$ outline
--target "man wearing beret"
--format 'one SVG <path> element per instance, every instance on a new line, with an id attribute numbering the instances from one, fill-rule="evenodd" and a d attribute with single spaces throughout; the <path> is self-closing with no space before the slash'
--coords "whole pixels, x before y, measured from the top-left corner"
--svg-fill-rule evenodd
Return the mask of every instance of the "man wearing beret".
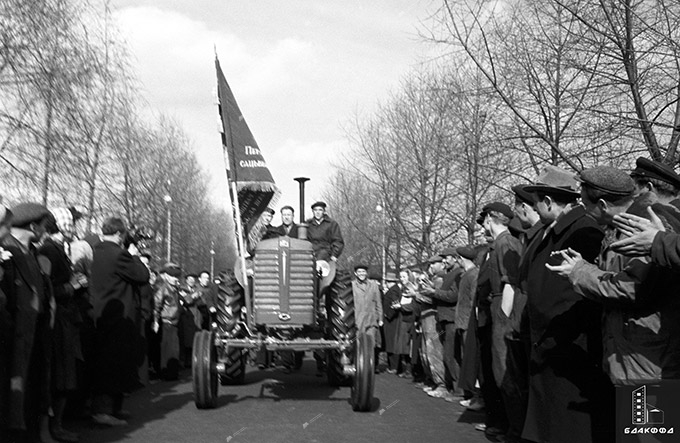
<path id="1" fill-rule="evenodd" d="M 307 220 L 308 228 L 308 239 L 312 244 L 317 260 L 327 260 L 337 261 L 343 251 L 344 243 L 340 228 L 337 222 L 326 215 L 326 202 L 318 201 L 311 206 L 313 213 L 313 217 Z"/>
<path id="2" fill-rule="evenodd" d="M 128 325 L 131 321 L 133 326 L 138 306 L 136 302 L 136 289 L 149 282 L 149 271 L 139 258 L 123 248 L 124 240 L 127 236 L 127 229 L 122 219 L 115 217 L 109 217 L 103 222 L 101 241 L 93 249 L 93 259 L 91 269 L 91 300 L 93 307 L 92 317 L 95 323 L 97 338 L 97 351 L 94 364 L 98 371 L 94 381 L 95 398 L 93 402 L 94 413 L 93 418 L 97 423 L 111 426 L 127 424 L 127 421 L 114 417 L 122 412 L 123 393 L 137 382 L 137 371 L 135 365 L 130 365 L 137 357 L 134 353 L 139 336 L 134 336 L 127 350 L 119 346 L 120 336 L 128 333 Z M 138 254 L 136 248 L 131 248 L 132 253 Z"/>
<path id="3" fill-rule="evenodd" d="M 368 279 L 368 266 L 364 264 L 359 264 L 354 267 L 355 278 L 352 282 L 352 286 L 354 302 L 357 333 L 364 333 L 372 337 L 376 354 L 376 372 L 377 370 L 377 350 L 381 347 L 380 338 L 380 328 L 383 324 L 383 311 L 380 290 L 378 284 L 374 281 Z"/>
<path id="4" fill-rule="evenodd" d="M 604 308 L 604 321 L 603 328 L 605 365 L 613 384 L 624 385 L 658 382 L 664 379 L 680 379 L 680 273 L 653 263 L 648 255 L 634 258 L 623 256 L 612 251 L 609 246 L 619 235 L 613 223 L 613 217 L 619 213 L 645 214 L 650 201 L 641 196 L 633 200 L 633 182 L 624 172 L 610 167 L 603 166 L 582 171 L 579 176 L 582 183 L 582 199 L 589 213 L 609 230 L 598 259 L 599 266 L 589 263 L 574 251 L 561 251 L 560 255 L 564 261 L 558 266 L 550 266 L 552 270 L 567 277 L 582 296 L 602 304 Z"/>
<path id="5" fill-rule="evenodd" d="M 570 442 L 585 442 L 598 441 L 600 433 L 608 431 L 609 422 L 600 415 L 613 410 L 593 381 L 608 380 L 601 367 L 601 307 L 577 293 L 569 282 L 546 268 L 546 264 L 559 264 L 562 260 L 551 253 L 568 248 L 579 251 L 586 260 L 593 261 L 597 255 L 604 233 L 595 221 L 576 200 L 580 196 L 573 173 L 554 166 L 548 166 L 538 177 L 535 184 L 525 187 L 526 191 L 534 194 L 534 206 L 546 228 L 529 246 L 520 267 L 520 280 L 527 297 L 527 314 L 529 319 L 531 343 L 528 406 L 522 437 L 531 441 Z"/>
<path id="6" fill-rule="evenodd" d="M 46 271 L 41 268 L 34 244 L 42 238 L 46 231 L 45 226 L 53 217 L 45 206 L 35 203 L 22 203 L 10 209 L 13 214 L 11 232 L 2 241 L 1 245 L 9 257 L 1 263 L 4 273 L 0 286 L 7 299 L 7 309 L 10 314 L 9 343 L 0 343 L 4 348 L 0 354 L 8 354 L 11 358 L 0 362 L 3 366 L 0 375 L 2 386 L 0 393 L 0 441 L 37 441 L 49 439 L 47 413 L 50 402 L 49 372 L 50 368 L 49 343 L 52 315 L 50 304 L 53 299 Z"/>
<path id="7" fill-rule="evenodd" d="M 489 277 L 490 281 L 492 344 L 492 368 L 495 382 L 500 391 L 508 423 L 507 438 L 511 440 L 519 440 L 523 424 L 512 419 L 521 408 L 522 404 L 517 404 L 519 390 L 517 381 L 508 376 L 506 363 L 507 355 L 506 337 L 515 337 L 519 331 L 519 319 L 513 309 L 515 294 L 519 279 L 518 270 L 522 246 L 519 240 L 510 234 L 508 227 L 514 215 L 510 207 L 500 202 L 494 202 L 486 205 L 483 209 L 486 214 L 484 225 L 485 229 L 490 233 L 494 240 L 489 249 Z"/>

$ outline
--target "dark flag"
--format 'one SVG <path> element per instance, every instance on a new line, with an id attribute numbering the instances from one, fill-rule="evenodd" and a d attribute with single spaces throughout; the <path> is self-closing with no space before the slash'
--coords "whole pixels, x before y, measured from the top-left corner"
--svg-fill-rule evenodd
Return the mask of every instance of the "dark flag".
<path id="1" fill-rule="evenodd" d="M 216 65 L 218 85 L 218 102 L 222 131 L 222 141 L 227 167 L 227 176 L 231 187 L 234 183 L 237 198 L 243 234 L 252 246 L 258 242 L 262 234 L 259 222 L 261 215 L 268 205 L 273 205 L 278 198 L 280 193 L 267 166 L 263 156 L 240 110 L 233 94 L 220 67 L 219 61 L 216 56 Z"/>

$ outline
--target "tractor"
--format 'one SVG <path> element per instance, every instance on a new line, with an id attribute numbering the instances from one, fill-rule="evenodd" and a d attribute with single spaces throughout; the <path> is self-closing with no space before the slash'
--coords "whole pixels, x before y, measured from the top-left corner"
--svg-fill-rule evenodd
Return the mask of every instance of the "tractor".
<path id="1" fill-rule="evenodd" d="M 351 404 L 354 411 L 369 411 L 373 400 L 375 359 L 373 336 L 356 331 L 354 305 L 350 273 L 336 268 L 335 262 L 317 261 L 311 242 L 306 239 L 306 227 L 302 222 L 299 226 L 299 239 L 287 236 L 259 241 L 255 249 L 247 284 L 238 281 L 239 271 L 223 277 L 218 289 L 219 302 L 211 330 L 198 331 L 194 336 L 192 362 L 193 387 L 195 404 L 200 410 L 217 407 L 218 387 L 243 383 L 245 379 L 247 354 L 251 350 L 284 351 L 304 351 L 311 350 L 325 352 L 328 384 L 335 387 L 351 385 Z"/>

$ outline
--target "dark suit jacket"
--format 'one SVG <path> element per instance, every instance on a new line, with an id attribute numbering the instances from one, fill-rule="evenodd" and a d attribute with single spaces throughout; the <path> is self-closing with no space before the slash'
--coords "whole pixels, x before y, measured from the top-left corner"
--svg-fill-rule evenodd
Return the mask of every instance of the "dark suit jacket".
<path id="1" fill-rule="evenodd" d="M 148 269 L 138 258 L 130 255 L 126 250 L 112 242 L 103 241 L 94 247 L 94 252 L 91 273 L 91 293 L 93 308 L 93 317 L 96 322 L 100 317 L 107 303 L 114 299 L 120 300 L 124 306 L 124 318 L 136 319 L 136 310 L 139 306 L 135 298 L 135 287 L 148 283 L 149 277 Z"/>
<path id="2" fill-rule="evenodd" d="M 298 238 L 298 224 L 297 224 L 293 222 L 288 233 L 286 233 L 285 227 L 283 224 L 280 226 L 276 228 L 280 236 L 284 236 L 287 235 L 292 238 Z"/>

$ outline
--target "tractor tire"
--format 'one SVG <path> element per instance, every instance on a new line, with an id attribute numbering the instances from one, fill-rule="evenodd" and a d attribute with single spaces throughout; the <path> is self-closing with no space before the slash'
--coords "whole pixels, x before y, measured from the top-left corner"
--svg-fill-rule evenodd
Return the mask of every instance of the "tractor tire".
<path id="1" fill-rule="evenodd" d="M 334 280 L 329 289 L 326 303 L 328 324 L 326 337 L 330 340 L 349 340 L 352 344 L 352 349 L 348 350 L 348 355 L 351 363 L 353 363 L 356 332 L 356 323 L 351 279 L 349 273 L 342 271 L 338 271 Z M 352 378 L 344 374 L 341 361 L 342 351 L 335 349 L 327 351 L 326 357 L 328 382 L 332 387 L 345 386 L 351 386 Z"/>
<path id="2" fill-rule="evenodd" d="M 244 291 L 233 274 L 233 273 L 220 275 L 222 283 L 217 288 L 217 302 L 215 317 L 216 328 L 219 333 L 231 334 L 240 319 L 241 309 L 245 301 Z M 219 375 L 220 385 L 227 385 L 242 384 L 245 378 L 247 353 L 241 348 L 235 348 L 227 346 L 226 349 L 220 349 L 218 361 L 225 363 L 225 373 Z"/>
<path id="3" fill-rule="evenodd" d="M 360 333 L 357 337 L 355 351 L 355 356 L 356 372 L 353 381 L 351 393 L 351 402 L 353 410 L 359 412 L 366 412 L 371 410 L 374 390 L 375 378 L 375 365 L 374 338 L 371 334 Z"/>
<path id="4" fill-rule="evenodd" d="M 195 404 L 198 409 L 211 409 L 216 407 L 218 391 L 217 375 L 215 367 L 216 361 L 216 350 L 214 344 L 214 333 L 210 331 L 202 331 L 197 331 L 194 337 L 192 355 L 192 371 L 194 400 Z"/>

